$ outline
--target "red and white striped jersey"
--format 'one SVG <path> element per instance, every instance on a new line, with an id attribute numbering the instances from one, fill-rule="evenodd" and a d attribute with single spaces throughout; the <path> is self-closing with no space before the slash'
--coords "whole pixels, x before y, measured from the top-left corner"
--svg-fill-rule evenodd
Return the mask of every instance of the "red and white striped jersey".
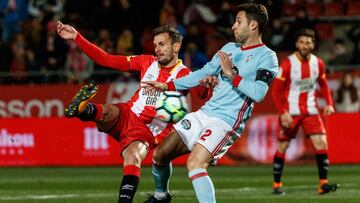
<path id="1" fill-rule="evenodd" d="M 321 96 L 325 99 L 328 105 L 333 105 L 331 94 L 326 79 L 325 70 L 325 66 L 322 60 L 311 53 L 309 60 L 301 60 L 297 52 L 296 52 L 281 62 L 279 73 L 273 84 L 273 99 L 280 113 L 288 112 L 292 115 L 302 115 L 311 114 L 309 115 L 319 114 L 316 100 L 317 94 L 317 84 L 319 84 Z"/>
<path id="2" fill-rule="evenodd" d="M 134 56 L 128 57 L 130 64 L 131 70 L 140 71 L 140 81 L 149 81 L 168 82 L 173 79 L 177 78 L 182 77 L 190 73 L 190 71 L 187 67 L 183 65 L 181 60 L 173 67 L 161 67 L 155 57 L 150 55 L 140 55 L 138 56 Z M 148 87 L 140 87 L 143 85 L 140 85 L 139 88 L 133 96 L 128 103 L 132 111 L 144 121 L 148 126 L 155 136 L 161 133 L 167 127 L 170 131 L 171 126 L 168 124 L 155 118 L 156 113 L 155 106 L 157 100 L 162 93 L 161 92 Z"/>
<path id="3" fill-rule="evenodd" d="M 97 64 L 122 71 L 136 71 L 140 72 L 140 81 L 149 81 L 168 82 L 172 79 L 178 78 L 186 75 L 190 73 L 190 69 L 183 65 L 181 59 L 174 67 L 161 67 L 155 56 L 149 55 L 128 56 L 114 55 L 109 54 L 84 38 L 79 32 L 75 39 L 76 44 L 80 47 L 83 52 L 97 63 Z M 152 88 L 142 87 L 140 84 L 139 88 L 127 104 L 136 115 L 140 117 L 153 133 L 154 136 L 165 136 L 170 132 L 172 125 L 161 121 L 154 116 L 156 115 L 155 108 L 155 104 L 161 93 L 161 92 L 153 90 Z"/>

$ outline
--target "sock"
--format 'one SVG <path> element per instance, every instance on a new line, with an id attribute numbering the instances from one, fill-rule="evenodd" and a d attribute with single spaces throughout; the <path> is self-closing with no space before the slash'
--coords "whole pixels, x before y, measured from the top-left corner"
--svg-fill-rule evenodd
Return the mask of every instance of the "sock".
<path id="1" fill-rule="evenodd" d="M 315 155 L 316 161 L 318 168 L 319 178 L 320 180 L 325 179 L 327 179 L 328 171 L 329 167 L 329 163 L 328 156 L 326 148 L 325 150 L 316 150 Z"/>
<path id="2" fill-rule="evenodd" d="M 172 166 L 171 162 L 167 164 L 160 164 L 153 162 L 152 169 L 153 176 L 154 178 L 156 191 L 155 192 L 154 197 L 159 200 L 165 199 L 168 196 L 166 196 L 169 191 L 169 182 L 172 172 Z"/>
<path id="3" fill-rule="evenodd" d="M 80 120 L 85 121 L 95 121 L 100 119 L 102 115 L 103 109 L 102 105 L 98 104 L 96 104 L 88 103 L 83 111 L 78 114 L 77 116 Z"/>
<path id="4" fill-rule="evenodd" d="M 128 166 L 124 166 L 124 174 L 120 188 L 119 192 L 119 196 L 118 203 L 131 203 L 134 197 L 139 182 L 140 174 L 140 168 L 136 166 L 132 165 L 126 165 Z"/>
<path id="5" fill-rule="evenodd" d="M 189 172 L 189 177 L 192 182 L 197 198 L 200 203 L 214 203 L 216 202 L 215 195 L 215 190 L 212 182 L 206 170 L 204 169 L 199 168 Z"/>
<path id="6" fill-rule="evenodd" d="M 273 172 L 274 182 L 279 183 L 281 182 L 281 178 L 283 171 L 285 156 L 285 154 L 281 153 L 278 151 L 277 151 L 274 157 L 273 166 Z"/>

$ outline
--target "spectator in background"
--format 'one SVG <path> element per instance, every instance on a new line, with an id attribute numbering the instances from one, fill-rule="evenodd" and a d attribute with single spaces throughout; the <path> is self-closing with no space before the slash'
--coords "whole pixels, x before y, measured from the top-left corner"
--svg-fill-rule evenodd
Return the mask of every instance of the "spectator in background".
<path id="1" fill-rule="evenodd" d="M 286 33 L 286 26 L 284 26 L 284 24 L 281 18 L 276 18 L 274 19 L 273 20 L 270 29 L 267 30 L 267 35 L 270 37 L 267 37 L 271 40 L 269 41 L 272 49 L 279 50 L 283 49 L 284 46 L 288 46 L 284 44 L 285 37 L 284 39 L 284 37 Z"/>
<path id="2" fill-rule="evenodd" d="M 15 33 L 19 32 L 20 30 L 20 25 L 23 20 L 26 19 L 27 15 L 27 2 L 22 0 L 0 0 L 0 16 L 2 16 L 3 21 L 2 19 L 3 24 L 2 29 L 2 38 L 3 42 L 8 43 L 11 41 L 11 37 L 15 35 Z"/>
<path id="3" fill-rule="evenodd" d="M 183 44 L 183 48 L 185 49 L 188 43 L 192 42 L 196 44 L 199 50 L 204 51 L 205 51 L 206 47 L 205 37 L 201 32 L 199 29 L 200 27 L 195 23 L 189 23 L 191 24 L 187 25 L 187 33 L 184 37 Z"/>
<path id="4" fill-rule="evenodd" d="M 46 25 L 46 23 L 55 18 L 57 19 L 60 16 L 64 6 L 63 0 L 29 0 L 28 7 L 28 9 L 29 15 L 33 17 L 38 19 Z"/>
<path id="5" fill-rule="evenodd" d="M 28 75 L 29 68 L 31 70 L 32 66 L 34 63 L 34 54 L 27 46 L 24 35 L 21 33 L 17 33 L 15 37 L 14 42 L 10 45 L 14 57 L 13 58 L 10 64 L 10 66 L 9 75 L 13 82 L 16 83 L 26 83 L 28 78 L 29 73 Z"/>
<path id="6" fill-rule="evenodd" d="M 115 54 L 122 55 L 127 55 L 125 56 L 133 55 L 133 34 L 131 30 L 127 29 L 125 29 L 117 39 L 115 50 Z"/>
<path id="7" fill-rule="evenodd" d="M 46 30 L 43 34 L 42 38 L 41 51 L 40 57 L 42 62 L 41 73 L 43 76 L 44 82 L 50 82 L 54 83 L 58 82 L 62 82 L 64 78 L 61 74 L 66 61 L 66 55 L 69 47 L 57 34 L 56 26 L 58 25 L 53 21 L 49 21 L 46 26 Z"/>
<path id="8" fill-rule="evenodd" d="M 66 70 L 67 80 L 68 83 L 76 83 L 81 84 L 87 81 L 91 76 L 93 72 L 94 66 L 94 64 L 92 60 L 84 53 L 78 48 L 74 42 L 70 42 L 70 48 L 68 54 L 67 53 L 67 58 L 65 66 Z"/>
<path id="9" fill-rule="evenodd" d="M 216 22 L 216 16 L 209 7 L 205 4 L 206 0 L 193 0 L 191 4 L 186 8 L 183 18 L 183 21 L 185 25 L 189 25 L 190 23 L 194 23 L 198 25 L 199 25 L 201 30 L 206 30 L 207 25 Z"/>
<path id="10" fill-rule="evenodd" d="M 338 38 L 338 39 L 335 40 L 334 45 L 330 53 L 328 65 L 340 65 L 347 64 L 350 62 L 350 58 L 351 56 L 347 49 L 347 48 L 343 39 Z"/>
<path id="11" fill-rule="evenodd" d="M 182 58 L 184 65 L 191 68 L 192 71 L 195 71 L 204 66 L 209 60 L 205 53 L 199 50 L 196 43 L 192 42 L 188 42 L 185 48 L 185 51 L 180 53 L 180 58 Z"/>
<path id="12" fill-rule="evenodd" d="M 217 26 L 223 29 L 229 29 L 234 23 L 235 16 L 234 15 L 232 11 L 232 6 L 228 0 L 223 0 L 221 4 L 220 11 L 217 15 L 216 26 Z"/>
<path id="13" fill-rule="evenodd" d="M 308 13 L 304 7 L 298 9 L 296 13 L 295 19 L 296 20 L 291 23 L 290 23 L 288 31 L 285 36 L 283 50 L 293 50 L 293 41 L 295 41 L 294 36 L 294 32 L 297 32 L 298 30 L 306 28 L 314 30 L 314 28 L 315 26 L 313 21 L 309 19 Z"/>
<path id="14" fill-rule="evenodd" d="M 159 24 L 162 25 L 167 25 L 167 24 L 171 25 L 177 29 L 182 35 L 184 35 L 186 34 L 186 30 L 184 26 L 180 23 L 178 22 L 176 18 L 175 11 L 174 7 L 170 4 L 170 0 L 165 0 L 163 5 L 160 11 Z"/>
<path id="15" fill-rule="evenodd" d="M 13 54 L 9 45 L 3 42 L 1 37 L 0 35 L 0 83 L 7 83 L 8 81 L 7 75 L 8 75 L 10 65 Z M 0 34 L 1 35 L 1 32 Z"/>
<path id="16" fill-rule="evenodd" d="M 352 41 L 352 43 L 354 46 L 352 53 L 352 57 L 351 58 L 350 63 L 355 65 L 356 64 L 360 64 L 360 28 L 360 22 L 354 24 L 354 25 L 347 34 L 348 38 Z"/>
<path id="17" fill-rule="evenodd" d="M 343 75 L 340 86 L 336 92 L 336 101 L 335 105 L 337 112 L 344 112 L 348 113 L 353 112 L 359 112 L 359 107 L 360 103 L 359 98 L 359 91 L 355 85 L 354 82 L 354 76 L 349 72 L 348 72 Z"/>

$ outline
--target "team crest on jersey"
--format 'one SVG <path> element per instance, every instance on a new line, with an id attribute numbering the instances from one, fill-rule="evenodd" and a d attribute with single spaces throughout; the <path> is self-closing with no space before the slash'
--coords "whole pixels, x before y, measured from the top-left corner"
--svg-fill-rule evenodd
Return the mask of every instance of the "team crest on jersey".
<path id="1" fill-rule="evenodd" d="M 253 58 L 254 58 L 254 55 L 250 54 L 251 55 L 248 55 L 245 62 L 247 63 L 248 62 Z"/>
<path id="2" fill-rule="evenodd" d="M 184 119 L 181 121 L 181 125 L 185 130 L 189 130 L 191 128 L 191 124 L 190 120 L 186 119 Z"/>

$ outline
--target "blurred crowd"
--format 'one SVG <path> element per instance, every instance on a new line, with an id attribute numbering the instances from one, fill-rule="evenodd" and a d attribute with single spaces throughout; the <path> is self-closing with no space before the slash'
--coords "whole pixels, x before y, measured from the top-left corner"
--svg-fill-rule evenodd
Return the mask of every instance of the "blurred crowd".
<path id="1" fill-rule="evenodd" d="M 184 36 L 182 48 L 180 56 L 185 64 L 195 70 L 202 67 L 213 55 L 219 48 L 232 39 L 231 27 L 234 21 L 233 9 L 240 3 L 249 2 L 263 3 L 268 9 L 270 17 L 269 27 L 263 37 L 266 44 L 278 52 L 280 57 L 284 56 L 294 49 L 293 34 L 295 30 L 305 27 L 313 28 L 318 34 L 318 50 L 324 49 L 323 55 L 328 65 L 341 65 L 360 64 L 360 25 L 359 20 L 360 4 L 347 0 L 257 0 L 252 1 L 230 0 L 162 0 L 143 1 L 139 0 L 88 0 L 84 1 L 56 0 L 0 0 L 0 84 L 43 83 L 82 83 L 92 79 L 98 82 L 107 82 L 125 75 L 116 71 L 109 71 L 95 64 L 71 41 L 62 40 L 56 33 L 56 22 L 60 20 L 65 23 L 73 25 L 81 33 L 108 53 L 124 55 L 147 54 L 153 54 L 152 29 L 162 24 L 170 24 L 176 27 Z M 337 9 L 337 12 L 330 12 L 329 6 L 334 4 Z M 336 32 L 340 26 L 342 32 Z M 342 18 L 331 18 L 335 16 Z"/>

